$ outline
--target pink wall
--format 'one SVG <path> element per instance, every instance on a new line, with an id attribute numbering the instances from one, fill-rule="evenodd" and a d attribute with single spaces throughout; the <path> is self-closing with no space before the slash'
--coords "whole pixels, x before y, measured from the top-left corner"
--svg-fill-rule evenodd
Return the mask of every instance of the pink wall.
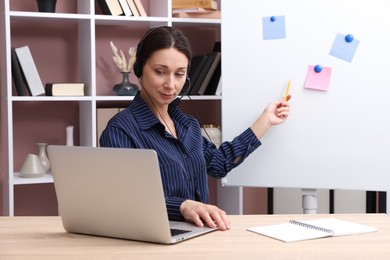
<path id="1" fill-rule="evenodd" d="M 3 212 L 3 182 L 2 178 L 3 174 L 4 173 L 0 172 L 0 215 L 1 217 L 4 213 Z M 3 149 L 0 149 L 0 169 L 2 169 L 2 167 Z M 2 131 L 3 125 L 1 125 L 0 130 L 0 138 L 2 135 Z M 0 112 L 0 122 L 2 122 L 2 117 Z"/>

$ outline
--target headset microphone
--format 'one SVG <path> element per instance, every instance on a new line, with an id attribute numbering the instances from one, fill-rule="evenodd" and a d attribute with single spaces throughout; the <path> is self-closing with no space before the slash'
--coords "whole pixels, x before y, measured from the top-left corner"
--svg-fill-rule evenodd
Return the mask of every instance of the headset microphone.
<path id="1" fill-rule="evenodd" d="M 191 88 L 191 84 L 190 79 L 187 75 L 186 81 L 189 83 L 184 85 L 184 86 L 187 85 L 186 88 L 187 88 L 182 94 L 180 97 L 178 97 L 170 103 L 170 106 L 177 107 L 180 103 L 183 97 L 188 94 Z"/>

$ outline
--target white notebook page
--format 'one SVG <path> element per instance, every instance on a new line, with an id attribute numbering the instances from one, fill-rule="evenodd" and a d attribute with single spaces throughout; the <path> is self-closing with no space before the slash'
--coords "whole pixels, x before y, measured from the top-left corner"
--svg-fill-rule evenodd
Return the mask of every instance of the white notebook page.
<path id="1" fill-rule="evenodd" d="M 377 231 L 377 228 L 359 224 L 334 218 L 324 218 L 322 219 L 300 221 L 298 223 L 286 223 L 271 225 L 247 228 L 247 230 L 286 242 L 290 242 L 306 240 L 326 237 L 335 236 L 339 236 L 357 234 L 373 232 Z M 316 227 L 311 227 L 305 224 L 311 225 Z"/>

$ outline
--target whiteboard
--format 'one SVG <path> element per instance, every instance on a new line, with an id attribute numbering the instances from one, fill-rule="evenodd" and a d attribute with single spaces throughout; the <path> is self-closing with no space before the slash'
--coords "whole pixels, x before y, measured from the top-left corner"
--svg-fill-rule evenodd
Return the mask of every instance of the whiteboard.
<path id="1" fill-rule="evenodd" d="M 231 140 L 251 125 L 270 101 L 280 99 L 284 94 L 288 80 L 292 81 L 290 92 L 292 96 L 290 117 L 285 123 L 271 128 L 261 140 L 262 145 L 243 162 L 222 180 L 223 185 L 233 186 L 347 189 L 385 191 L 390 189 L 390 17 L 388 13 L 390 9 L 390 0 L 330 0 L 326 1 L 310 0 L 275 0 L 269 1 L 247 0 L 245 1 L 224 1 L 222 5 L 222 63 L 223 79 L 222 122 L 223 140 Z M 351 34 L 360 41 L 351 63 L 328 54 L 338 33 Z M 318 64 L 332 69 L 328 91 L 313 90 L 304 88 L 308 66 Z M 263 40 L 262 17 L 285 16 L 286 39 Z"/>

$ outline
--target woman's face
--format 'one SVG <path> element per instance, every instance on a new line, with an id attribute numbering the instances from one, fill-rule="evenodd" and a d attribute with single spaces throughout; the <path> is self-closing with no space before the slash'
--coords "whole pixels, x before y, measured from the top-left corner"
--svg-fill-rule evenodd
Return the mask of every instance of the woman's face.
<path id="1" fill-rule="evenodd" d="M 147 97 L 151 98 L 156 106 L 162 106 L 169 105 L 178 95 L 185 84 L 187 69 L 189 61 L 185 55 L 174 48 L 167 49 L 162 49 L 154 52 L 146 62 L 143 68 L 143 71 L 141 79 L 142 87 L 141 95 L 145 101 L 149 99 Z"/>

